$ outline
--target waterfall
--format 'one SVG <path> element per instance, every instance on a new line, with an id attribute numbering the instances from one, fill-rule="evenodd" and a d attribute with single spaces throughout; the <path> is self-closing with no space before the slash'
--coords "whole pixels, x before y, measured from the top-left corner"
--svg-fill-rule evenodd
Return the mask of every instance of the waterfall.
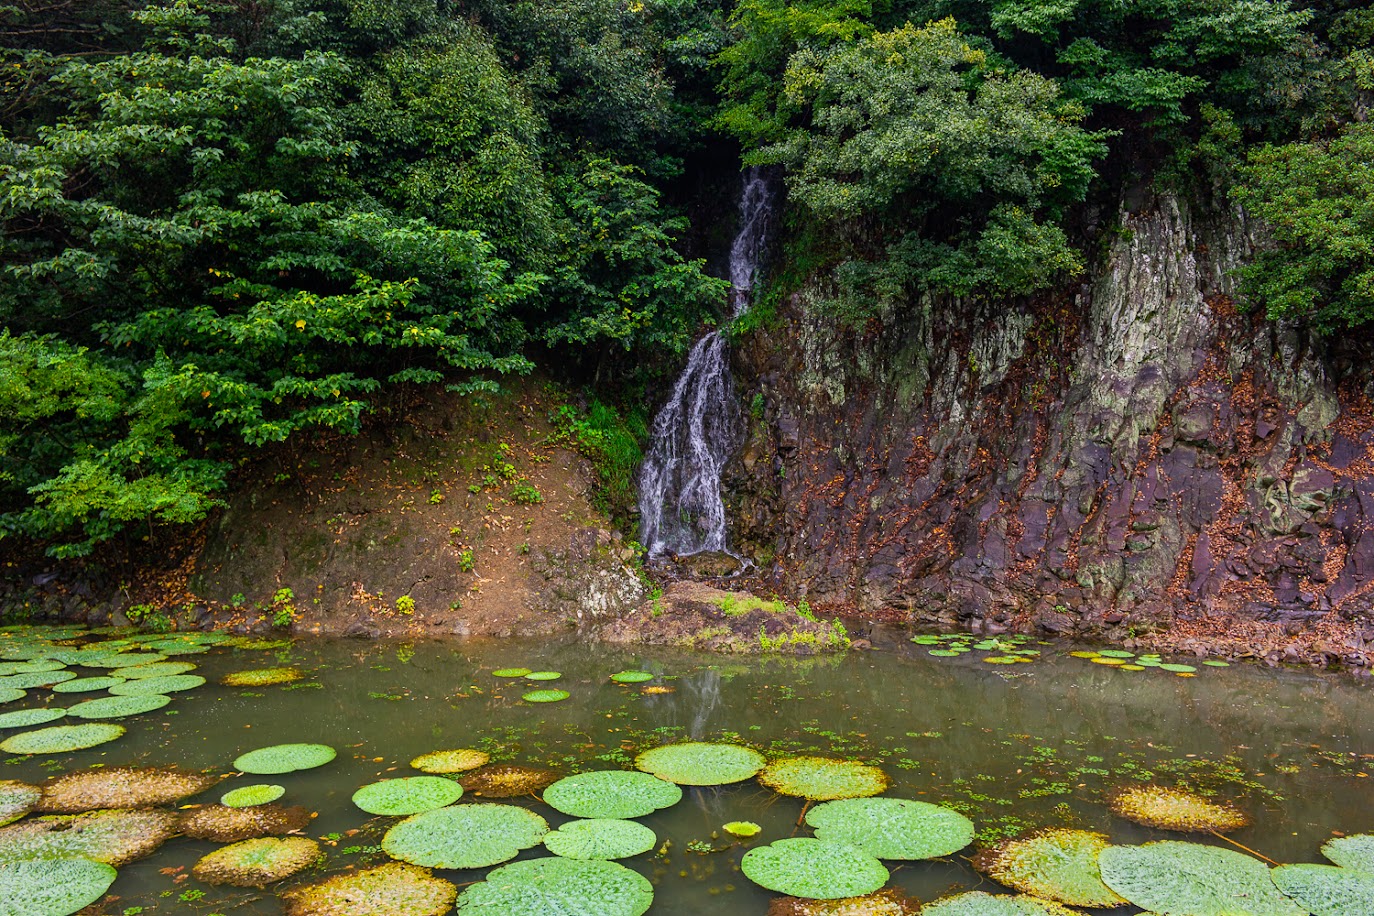
<path id="1" fill-rule="evenodd" d="M 726 551 L 726 515 L 719 487 L 722 468 L 738 446 L 742 430 L 724 333 L 718 330 L 706 335 L 694 345 L 682 375 L 677 379 L 671 397 L 656 417 L 640 478 L 641 539 L 652 557 L 668 553 L 680 555 Z M 771 226 L 774 201 L 770 182 L 756 167 L 745 173 L 739 208 L 740 225 L 730 251 L 731 317 L 746 311 Z"/>

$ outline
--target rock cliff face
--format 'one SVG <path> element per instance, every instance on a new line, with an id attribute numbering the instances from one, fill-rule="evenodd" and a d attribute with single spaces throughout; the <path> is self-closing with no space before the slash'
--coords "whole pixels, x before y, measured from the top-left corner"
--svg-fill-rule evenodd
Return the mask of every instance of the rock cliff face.
<path id="1" fill-rule="evenodd" d="M 1368 615 L 1374 582 L 1374 417 L 1366 355 L 1236 311 L 1232 271 L 1252 251 L 1255 240 L 1239 213 L 1201 214 L 1169 197 L 1123 208 L 1097 267 L 1078 288 L 1020 303 L 920 302 L 856 328 L 842 326 L 811 306 L 826 295 L 820 284 L 797 293 L 774 328 L 758 332 L 737 347 L 735 372 L 752 419 L 748 442 L 727 476 L 734 542 L 755 557 L 763 579 L 786 592 L 870 613 L 888 609 L 966 624 L 1037 626 L 1055 633 L 1142 629 L 1180 611 L 1286 622 Z"/>

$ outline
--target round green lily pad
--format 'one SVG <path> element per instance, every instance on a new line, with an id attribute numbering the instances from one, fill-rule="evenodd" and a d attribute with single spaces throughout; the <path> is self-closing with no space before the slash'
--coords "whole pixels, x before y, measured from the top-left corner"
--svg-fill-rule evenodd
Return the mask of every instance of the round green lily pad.
<path id="1" fill-rule="evenodd" d="M 90 692 L 106 690 L 124 683 L 124 679 L 110 676 L 78 678 L 55 685 L 52 688 L 55 693 L 69 693 Z"/>
<path id="2" fill-rule="evenodd" d="M 852 845 L 879 859 L 919 860 L 951 855 L 971 843 L 974 835 L 974 825 L 968 818 L 948 808 L 924 802 L 895 798 L 854 798 L 827 802 L 807 811 L 806 823 L 814 828 L 817 839 Z"/>
<path id="3" fill-rule="evenodd" d="M 198 675 L 185 674 L 129 681 L 108 688 L 109 693 L 116 696 L 137 696 L 172 693 L 196 688 L 205 684 L 207 679 Z"/>
<path id="4" fill-rule="evenodd" d="M 0 688 L 0 704 L 12 702 L 23 698 L 27 695 L 27 691 L 23 689 L 11 687 Z"/>
<path id="5" fill-rule="evenodd" d="M 0 729 L 31 727 L 48 723 L 64 717 L 67 713 L 66 709 L 53 707 L 49 708 L 45 707 L 12 711 L 7 713 L 0 713 Z"/>
<path id="6" fill-rule="evenodd" d="M 446 916 L 451 912 L 458 890 L 451 882 L 433 876 L 429 870 L 398 862 L 389 862 L 378 867 L 336 875 L 324 881 L 285 891 L 282 896 L 286 901 L 286 916 Z"/>
<path id="7" fill-rule="evenodd" d="M 1202 662 L 1204 666 L 1221 668 L 1230 667 L 1230 663 L 1225 661 L 1213 659 L 1209 659 Z"/>
<path id="8" fill-rule="evenodd" d="M 87 858 L 75 857 L 48 858 L 0 863 L 0 916 L 71 916 L 103 897 L 117 876 L 116 868 Z"/>
<path id="9" fill-rule="evenodd" d="M 493 676 L 504 678 L 523 678 L 533 672 L 528 668 L 515 667 L 509 668 L 496 669 L 492 672 Z"/>
<path id="10" fill-rule="evenodd" d="M 261 887 L 293 875 L 318 862 L 324 856 L 317 841 L 306 837 L 289 836 L 250 839 L 222 847 L 201 858 L 191 870 L 195 878 L 210 884 Z"/>
<path id="11" fill-rule="evenodd" d="M 1334 866 L 1306 864 L 1280 866 L 1272 870 L 1271 877 L 1278 889 L 1298 902 L 1315 916 L 1354 916 L 1358 914 L 1374 914 L 1374 873 Z"/>
<path id="12" fill-rule="evenodd" d="M 1160 841 L 1137 846 L 1108 846 L 1098 855 L 1103 883 L 1131 903 L 1160 916 L 1305 916 L 1306 911 L 1281 894 L 1270 877 L 1269 868 L 1258 860 L 1231 850 L 1180 841 Z"/>
<path id="13" fill-rule="evenodd" d="M 1357 834 L 1329 839 L 1321 848 L 1322 854 L 1329 860 L 1339 866 L 1366 871 L 1374 874 L 1374 834 Z"/>
<path id="14" fill-rule="evenodd" d="M 579 818 L 611 818 L 620 819 L 640 817 L 675 804 L 682 799 L 682 790 L 676 785 L 648 774 L 634 771 L 609 770 L 588 772 L 564 778 L 549 786 L 542 795 L 545 802 L 564 814 Z"/>
<path id="15" fill-rule="evenodd" d="M 1097 857 L 1110 843 L 1104 834 L 1072 829 L 1049 829 L 1007 841 L 980 853 L 972 861 L 976 869 L 1005 885 L 1034 896 L 1070 905 L 1088 907 L 1117 907 L 1127 902 L 1103 883 Z"/>
<path id="16" fill-rule="evenodd" d="M 236 770 L 257 775 L 274 775 L 319 767 L 335 759 L 336 751 L 328 745 L 300 743 L 270 746 L 249 752 L 237 758 L 232 765 Z"/>
<path id="17" fill-rule="evenodd" d="M 1192 673 L 1196 671 L 1196 667 L 1184 664 L 1166 663 L 1161 663 L 1158 667 L 1162 670 L 1177 673 Z"/>
<path id="18" fill-rule="evenodd" d="M 357 807 L 370 814 L 390 816 L 407 816 L 443 807 L 457 801 L 464 794 L 461 785 L 453 780 L 437 776 L 419 776 L 383 780 L 363 787 L 353 794 L 352 801 Z"/>
<path id="19" fill-rule="evenodd" d="M 1135 658 L 1135 653 L 1123 650 L 1112 650 L 1099 650 L 1098 655 L 1103 657 L 1123 659 Z"/>
<path id="20" fill-rule="evenodd" d="M 473 749 L 452 749 L 431 752 L 412 759 L 409 766 L 424 772 L 434 774 L 443 774 L 467 771 L 485 765 L 490 759 L 490 755 L 485 752 Z"/>
<path id="21" fill-rule="evenodd" d="M 548 831 L 547 821 L 532 812 L 516 806 L 492 803 L 488 804 L 463 804 L 440 808 L 409 817 L 387 831 L 381 844 L 384 851 L 394 858 L 411 864 L 437 868 L 481 868 L 507 861 L 523 850 L 537 845 Z"/>
<path id="22" fill-rule="evenodd" d="M 885 791 L 889 783 L 888 777 L 881 769 L 853 761 L 813 756 L 799 756 L 777 760 L 769 764 L 759 775 L 760 783 L 780 794 L 800 797 L 813 801 L 822 801 L 873 796 Z"/>
<path id="23" fill-rule="evenodd" d="M 571 696 L 568 691 L 557 689 L 543 689 L 527 692 L 522 695 L 521 699 L 527 702 L 536 703 L 542 703 L 559 702 L 567 699 Z"/>
<path id="24" fill-rule="evenodd" d="M 66 713 L 76 718 L 87 719 L 108 719 L 140 714 L 156 710 L 168 705 L 171 701 L 170 697 L 158 694 L 133 696 L 112 696 L 85 701 L 69 707 Z"/>
<path id="25" fill-rule="evenodd" d="M 234 808 L 252 807 L 278 801 L 285 793 L 285 788 L 279 785 L 259 784 L 254 784 L 229 791 L 221 797 L 221 803 L 226 806 Z"/>
<path id="26" fill-rule="evenodd" d="M 878 859 L 852 846 L 809 838 L 780 839 L 769 845 L 753 849 L 745 854 L 740 864 L 741 870 L 750 880 L 770 890 L 796 897 L 815 899 L 834 899 L 864 895 L 880 889 L 888 880 L 890 874 Z"/>
<path id="27" fill-rule="evenodd" d="M 534 671 L 524 677 L 528 680 L 535 681 L 549 681 L 556 680 L 562 677 L 561 672 L 551 671 Z"/>
<path id="28" fill-rule="evenodd" d="M 27 673 L 16 674 L 0 678 L 0 688 L 14 688 L 25 690 L 40 687 L 45 687 L 71 680 L 76 679 L 77 675 L 73 672 L 65 670 L 58 671 Z"/>
<path id="29" fill-rule="evenodd" d="M 968 892 L 940 899 L 923 907 L 921 911 L 922 916 L 1080 916 L 1079 912 L 1053 902 L 1026 895 L 994 895 L 983 892 Z"/>
<path id="30" fill-rule="evenodd" d="M 125 733 L 125 728 L 121 725 L 105 723 L 88 723 L 80 725 L 55 726 L 14 735 L 0 743 L 0 751 L 12 754 L 51 754 L 66 753 L 89 748 L 114 740 Z"/>
<path id="31" fill-rule="evenodd" d="M 950 649 L 933 649 L 928 652 L 928 655 L 935 657 L 956 657 L 964 653 L 959 651 Z"/>
<path id="32" fill-rule="evenodd" d="M 625 858 L 650 851 L 656 845 L 656 835 L 650 828 L 630 820 L 598 818 L 572 821 L 545 835 L 543 839 L 544 846 L 555 855 L 566 858 L 586 860 L 609 860 Z"/>
<path id="33" fill-rule="evenodd" d="M 643 876 L 614 862 L 553 857 L 534 859 L 513 863 L 492 871 L 485 880 L 467 888 L 459 897 L 456 911 L 459 916 L 642 916 L 653 903 L 653 886 Z"/>
<path id="34" fill-rule="evenodd" d="M 129 680 L 180 675 L 196 669 L 197 665 L 187 662 L 166 661 L 168 662 L 148 663 L 132 667 L 119 668 L 111 671 L 110 676 Z"/>
<path id="35" fill-rule="evenodd" d="M 43 791 L 39 787 L 16 780 L 0 780 L 0 827 L 15 822 L 34 809 L 42 797 Z"/>
<path id="36" fill-rule="evenodd" d="M 253 687 L 268 686 L 296 681 L 301 679 L 304 675 L 300 668 L 291 666 L 246 670 L 231 673 L 221 678 L 220 683 L 226 686 L 243 687 Z"/>
<path id="37" fill-rule="evenodd" d="M 704 786 L 731 784 L 753 778 L 764 766 L 766 761 L 763 755 L 752 749 L 738 745 L 721 743 L 689 742 L 655 748 L 640 754 L 635 761 L 635 767 L 659 778 L 681 785 Z"/>
<path id="38" fill-rule="evenodd" d="M 653 679 L 654 675 L 649 672 L 634 670 L 629 670 L 610 675 L 611 681 L 621 684 L 632 684 L 645 682 Z"/>

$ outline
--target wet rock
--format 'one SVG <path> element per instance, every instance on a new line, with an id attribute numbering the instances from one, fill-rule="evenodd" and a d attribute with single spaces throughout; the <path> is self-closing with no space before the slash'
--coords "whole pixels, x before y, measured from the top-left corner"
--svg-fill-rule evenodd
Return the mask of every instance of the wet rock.
<path id="1" fill-rule="evenodd" d="M 694 578 L 707 579 L 724 578 L 738 574 L 742 567 L 741 561 L 736 557 L 724 552 L 708 551 L 688 556 L 675 556 L 668 560 L 683 575 Z"/>
<path id="2" fill-rule="evenodd" d="M 644 599 L 645 588 L 637 573 L 624 558 L 626 549 L 620 546 L 620 538 L 607 531 L 585 528 L 573 533 L 566 548 L 559 550 L 541 550 L 531 557 L 530 568 L 531 595 L 530 606 L 557 619 L 575 624 L 615 618 L 631 610 Z"/>

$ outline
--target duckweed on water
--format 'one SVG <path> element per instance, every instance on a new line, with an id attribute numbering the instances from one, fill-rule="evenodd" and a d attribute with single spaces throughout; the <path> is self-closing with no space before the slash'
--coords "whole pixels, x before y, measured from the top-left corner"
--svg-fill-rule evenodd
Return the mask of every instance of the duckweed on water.
<path id="1" fill-rule="evenodd" d="M 177 818 L 172 812 L 155 809 L 130 810 L 114 809 L 75 814 L 31 818 L 0 829 L 0 862 L 23 859 L 83 856 L 114 866 L 126 864 L 151 854 L 175 833 Z"/>
<path id="2" fill-rule="evenodd" d="M 652 850 L 657 840 L 655 833 L 648 827 L 630 820 L 601 818 L 571 821 L 544 836 L 543 843 L 548 850 L 560 857 L 583 860 L 614 860 L 641 854 Z"/>
<path id="3" fill-rule="evenodd" d="M 732 784 L 752 778 L 765 766 L 766 760 L 763 755 L 752 749 L 738 745 L 700 742 L 690 742 L 659 747 L 640 754 L 635 761 L 636 768 L 660 778 L 680 785 L 707 786 Z"/>
<path id="4" fill-rule="evenodd" d="M 1116 907 L 1127 902 L 1103 883 L 1098 863 L 1098 854 L 1110 844 L 1105 834 L 1063 828 L 1045 830 L 1023 837 L 1006 841 L 996 847 L 979 853 L 973 860 L 974 868 L 1003 884 L 1028 894 L 1066 904 L 1085 907 Z"/>
<path id="5" fill-rule="evenodd" d="M 204 791 L 219 782 L 218 777 L 166 767 L 137 768 L 133 767 L 101 767 L 58 776 L 42 787 L 42 799 L 37 808 L 43 811 L 68 813 L 120 808 L 139 808 L 176 802 Z"/>
<path id="6" fill-rule="evenodd" d="M 951 809 L 924 802 L 894 798 L 855 798 L 828 802 L 811 809 L 806 816 L 806 823 L 814 828 L 817 839 L 852 845 L 879 859 L 915 860 L 935 858 L 952 854 L 969 845 L 975 833 L 972 821 Z"/>
<path id="7" fill-rule="evenodd" d="M 1134 905 L 1161 916 L 1306 916 L 1306 912 L 1281 894 L 1271 878 L 1269 868 L 1256 859 L 1232 850 L 1179 841 L 1160 841 L 1137 846 L 1109 846 L 1099 854 L 1099 864 L 1103 880 L 1110 888 Z"/>
<path id="8" fill-rule="evenodd" d="M 39 787 L 15 780 L 2 780 L 0 784 L 0 827 L 15 822 L 31 811 L 37 805 L 43 794 Z"/>
<path id="9" fill-rule="evenodd" d="M 645 816 L 657 810 L 677 804 L 682 799 L 682 791 L 677 785 L 644 773 L 632 771 L 605 770 L 584 773 L 562 779 L 549 786 L 544 792 L 543 801 L 562 813 L 579 818 L 612 818 L 621 819 Z"/>
<path id="10" fill-rule="evenodd" d="M 323 856 L 320 846 L 314 840 L 303 837 L 270 837 L 246 840 L 226 846 L 202 857 L 194 866 L 192 872 L 196 879 L 212 884 L 261 887 L 293 875 L 317 863 Z"/>
<path id="11" fill-rule="evenodd" d="M 411 864 L 435 868 L 481 868 L 501 863 L 513 858 L 523 850 L 537 845 L 549 829 L 546 821 L 531 811 L 511 805 L 494 804 L 464 804 L 441 808 L 412 816 L 388 830 L 382 841 L 382 849 L 392 857 Z"/>
<path id="12" fill-rule="evenodd" d="M 494 870 L 484 880 L 466 889 L 457 900 L 457 913 L 461 916 L 640 916 L 648 910 L 653 900 L 653 887 L 643 876 L 614 862 L 574 860 L 554 857 L 522 861 Z"/>
<path id="13" fill-rule="evenodd" d="M 472 749 L 453 749 L 430 752 L 410 760 L 410 766 L 425 773 L 440 774 L 462 772 L 482 766 L 490 760 L 490 755 L 483 751 Z"/>
<path id="14" fill-rule="evenodd" d="M 561 776 L 555 771 L 543 768 L 515 765 L 500 765 L 469 773 L 459 780 L 465 791 L 487 798 L 506 798 L 535 794 L 558 780 Z"/>
<path id="15" fill-rule="evenodd" d="M 210 805 L 185 811 L 180 816 L 177 827 L 178 832 L 193 838 L 223 843 L 229 843 L 269 835 L 283 835 L 304 829 L 311 822 L 311 812 L 302 806 L 285 807 L 272 804 L 250 807 L 231 807 L 223 805 Z"/>
<path id="16" fill-rule="evenodd" d="M 62 857 L 0 863 L 0 916 L 70 916 L 102 898 L 118 875 L 114 867 L 83 857 Z"/>
<path id="17" fill-rule="evenodd" d="M 0 743 L 0 751 L 12 754 L 56 754 L 91 748 L 116 739 L 126 733 L 122 725 L 103 723 L 88 723 L 80 725 L 55 726 L 12 736 Z"/>
<path id="18" fill-rule="evenodd" d="M 237 758 L 232 765 L 236 770 L 257 775 L 275 775 L 319 767 L 335 759 L 336 751 L 328 745 L 301 743 L 276 745 L 249 752 Z"/>
<path id="19" fill-rule="evenodd" d="M 369 814 L 391 816 L 407 816 L 443 807 L 457 801 L 463 794 L 463 787 L 453 780 L 437 776 L 420 776 L 383 780 L 363 787 L 353 794 L 352 803 Z"/>
<path id="20" fill-rule="evenodd" d="M 800 756 L 780 759 L 768 764 L 758 776 L 760 783 L 780 794 L 800 797 L 812 801 L 824 801 L 872 796 L 885 791 L 889 783 L 887 775 L 880 768 L 851 761 L 815 756 Z"/>
<path id="21" fill-rule="evenodd" d="M 428 869 L 392 861 L 374 868 L 338 875 L 321 882 L 289 890 L 282 895 L 286 902 L 286 916 L 444 916 L 451 911 L 457 896 L 457 888 L 447 880 L 435 877 Z"/>
<path id="22" fill-rule="evenodd" d="M 864 895 L 880 889 L 888 880 L 889 872 L 878 859 L 849 845 L 810 838 L 794 838 L 779 840 L 746 853 L 740 863 L 741 870 L 752 881 L 767 889 L 790 896 L 815 899 L 834 899 Z"/>
<path id="23" fill-rule="evenodd" d="M 279 785 L 261 784 L 254 784 L 229 791 L 222 796 L 220 800 L 222 805 L 232 808 L 253 807 L 272 803 L 283 797 L 285 793 L 285 788 Z"/>
<path id="24" fill-rule="evenodd" d="M 1116 793 L 1110 800 L 1109 806 L 1114 814 L 1142 825 L 1180 832 L 1212 832 L 1223 833 L 1243 828 L 1249 824 L 1249 817 L 1229 804 L 1213 802 L 1185 790 L 1152 785 L 1126 788 Z"/>

